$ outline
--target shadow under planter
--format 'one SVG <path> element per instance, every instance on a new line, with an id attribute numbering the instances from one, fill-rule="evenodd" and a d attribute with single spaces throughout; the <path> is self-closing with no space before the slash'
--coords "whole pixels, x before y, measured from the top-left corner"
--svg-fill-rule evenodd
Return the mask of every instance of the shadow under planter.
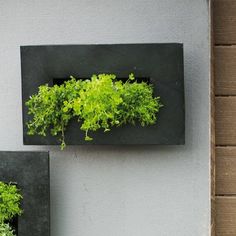
<path id="1" fill-rule="evenodd" d="M 30 236 L 34 235 L 41 236 L 50 236 L 50 199 L 49 176 L 49 158 L 47 152 L 0 152 L 0 180 L 7 183 L 11 182 L 15 182 L 17 186 L 21 191 L 23 198 L 21 202 L 21 207 L 23 210 L 23 214 L 16 219 L 13 220 L 17 220 L 17 224 L 12 223 L 17 227 L 17 236 Z"/>
<path id="2" fill-rule="evenodd" d="M 117 128 L 113 128 L 110 132 L 104 133 L 103 130 L 92 133 L 93 141 L 88 142 L 84 140 L 84 132 L 80 130 L 79 125 L 76 121 L 70 123 L 66 131 L 66 143 L 70 145 L 83 144 L 116 144 L 120 145 L 127 144 L 148 144 L 171 145 L 185 144 L 185 120 L 184 87 L 183 52 L 183 44 L 173 43 L 165 44 L 126 44 L 104 45 L 70 45 L 24 46 L 21 47 L 22 87 L 23 117 L 23 126 L 24 144 L 29 145 L 43 145 L 60 144 L 59 140 L 55 137 L 28 136 L 26 123 L 30 120 L 25 103 L 31 95 L 37 93 L 39 86 L 48 83 L 49 85 L 60 84 L 65 79 L 72 75 L 78 78 L 89 78 L 94 74 L 107 73 L 114 74 L 119 78 L 127 78 L 130 73 L 134 73 L 135 77 L 153 84 L 154 90 L 154 96 L 160 96 L 164 107 L 159 111 L 156 125 L 146 126 L 146 127 L 127 125 Z"/>

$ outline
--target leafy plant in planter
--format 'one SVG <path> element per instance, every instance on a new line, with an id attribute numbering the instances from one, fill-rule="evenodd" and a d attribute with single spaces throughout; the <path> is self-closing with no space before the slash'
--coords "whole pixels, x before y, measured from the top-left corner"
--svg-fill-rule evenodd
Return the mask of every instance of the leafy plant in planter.
<path id="1" fill-rule="evenodd" d="M 16 235 L 14 234 L 14 230 L 12 229 L 8 223 L 0 223 L 0 236 L 12 236 Z"/>
<path id="2" fill-rule="evenodd" d="M 60 86 L 56 85 L 50 87 L 46 84 L 39 87 L 38 93 L 30 97 L 26 104 L 28 108 L 28 114 L 32 115 L 32 119 L 27 124 L 29 136 L 36 134 L 46 136 L 49 130 L 53 136 L 61 135 L 61 149 L 65 148 L 65 134 L 66 128 L 70 120 L 75 117 L 81 125 L 79 128 L 85 132 L 85 140 L 88 141 L 92 140 L 88 133 L 100 129 L 104 129 L 104 132 L 110 131 L 112 127 L 118 127 L 129 123 L 135 125 L 137 121 L 143 126 L 155 124 L 157 120 L 157 113 L 162 106 L 160 101 L 160 97 L 153 97 L 153 87 L 145 82 L 138 83 L 132 73 L 125 83 L 120 80 L 117 80 L 115 75 L 111 74 L 100 74 L 98 75 L 93 75 L 90 80 L 77 80 L 73 77 Z"/>
<path id="3" fill-rule="evenodd" d="M 16 186 L 16 185 L 11 183 L 7 184 L 0 181 L 0 235 L 3 236 L 10 236 L 14 235 L 14 232 L 8 222 L 12 220 L 15 216 L 23 214 L 22 213 L 22 211 L 20 207 L 20 202 L 22 198 L 22 196 L 19 191 L 19 190 Z"/>

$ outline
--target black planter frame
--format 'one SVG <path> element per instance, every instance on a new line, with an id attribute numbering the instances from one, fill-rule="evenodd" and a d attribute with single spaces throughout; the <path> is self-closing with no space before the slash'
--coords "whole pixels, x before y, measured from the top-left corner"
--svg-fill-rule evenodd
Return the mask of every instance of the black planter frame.
<path id="1" fill-rule="evenodd" d="M 23 136 L 24 144 L 29 145 L 45 145 L 60 144 L 58 137 L 46 136 L 48 137 L 34 136 L 28 136 L 26 123 L 30 120 L 25 103 L 31 95 L 37 93 L 39 86 L 47 83 L 51 86 L 57 80 L 68 78 L 72 75 L 78 78 L 90 78 L 92 74 L 107 73 L 112 73 L 116 74 L 118 78 L 126 78 L 132 72 L 139 78 L 148 78 L 154 87 L 154 92 L 155 96 L 160 96 L 164 106 L 158 114 L 158 122 L 154 125 L 145 127 L 128 125 L 117 128 L 113 128 L 111 132 L 98 131 L 90 134 L 94 139 L 88 142 L 84 140 L 84 132 L 79 129 L 79 124 L 75 121 L 70 123 L 66 131 L 66 143 L 70 145 L 85 144 L 139 144 L 179 145 L 185 143 L 185 120 L 184 87 L 183 52 L 183 44 L 173 43 L 165 44 L 125 44 L 103 45 L 59 45 L 37 46 L 21 46 L 22 87 L 23 117 Z"/>
<path id="2" fill-rule="evenodd" d="M 16 183 L 18 188 L 20 189 L 23 196 L 23 198 L 21 202 L 21 206 L 23 210 L 23 214 L 17 218 L 17 236 L 50 236 L 50 195 L 49 172 L 49 156 L 47 152 L 0 152 L 0 181 L 7 183 L 12 182 Z"/>

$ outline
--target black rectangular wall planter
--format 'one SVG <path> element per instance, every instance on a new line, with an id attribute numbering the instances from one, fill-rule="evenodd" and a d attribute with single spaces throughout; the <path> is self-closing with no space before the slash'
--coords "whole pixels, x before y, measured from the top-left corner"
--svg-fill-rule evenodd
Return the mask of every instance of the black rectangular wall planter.
<path id="1" fill-rule="evenodd" d="M 15 182 L 17 186 L 21 191 L 23 198 L 21 202 L 21 207 L 23 210 L 23 214 L 17 218 L 17 236 L 50 236 L 50 199 L 49 176 L 49 158 L 47 152 L 0 152 L 0 181 L 7 183 L 11 182 Z"/>
<path id="2" fill-rule="evenodd" d="M 66 143 L 70 145 L 83 144 L 148 144 L 173 145 L 184 144 L 185 140 L 185 120 L 184 87 L 183 52 L 183 45 L 176 43 L 170 43 L 166 44 L 128 44 L 106 45 L 72 45 L 40 46 L 21 46 L 22 81 L 23 117 L 24 144 L 30 145 L 47 144 L 60 144 L 56 137 L 49 136 L 45 137 L 35 136 L 28 136 L 26 124 L 29 118 L 25 104 L 30 95 L 37 93 L 39 86 L 47 83 L 51 85 L 59 83 L 61 79 L 69 78 L 70 75 L 80 78 L 89 78 L 94 74 L 105 73 L 116 74 L 118 78 L 127 78 L 130 73 L 134 73 L 135 77 L 148 79 L 154 86 L 154 96 L 161 96 L 161 100 L 164 106 L 158 114 L 158 122 L 154 125 L 145 127 L 128 125 L 112 129 L 112 131 L 105 133 L 102 131 L 92 133 L 93 141 L 90 142 L 84 141 L 84 132 L 79 129 L 78 123 L 72 122 L 68 127 L 66 133 Z"/>

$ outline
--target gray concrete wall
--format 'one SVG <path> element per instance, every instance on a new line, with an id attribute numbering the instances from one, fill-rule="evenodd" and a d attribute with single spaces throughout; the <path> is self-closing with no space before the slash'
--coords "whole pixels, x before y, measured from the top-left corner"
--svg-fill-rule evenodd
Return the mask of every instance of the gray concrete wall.
<path id="1" fill-rule="evenodd" d="M 208 8 L 206 0 L 73 0 L 43 0 L 39 1 L 23 0 L 0 0 L 0 150 L 51 150 L 51 228 L 52 236 L 187 236 L 203 236 L 208 235 L 210 222 L 209 183 L 209 51 L 208 26 Z M 120 43 L 143 43 L 165 42 L 183 42 L 185 51 L 186 115 L 186 146 L 151 146 L 114 147 L 110 146 L 96 147 L 68 147 L 63 153 L 56 147 L 22 146 L 21 88 L 20 53 L 19 45 L 52 44 Z"/>

